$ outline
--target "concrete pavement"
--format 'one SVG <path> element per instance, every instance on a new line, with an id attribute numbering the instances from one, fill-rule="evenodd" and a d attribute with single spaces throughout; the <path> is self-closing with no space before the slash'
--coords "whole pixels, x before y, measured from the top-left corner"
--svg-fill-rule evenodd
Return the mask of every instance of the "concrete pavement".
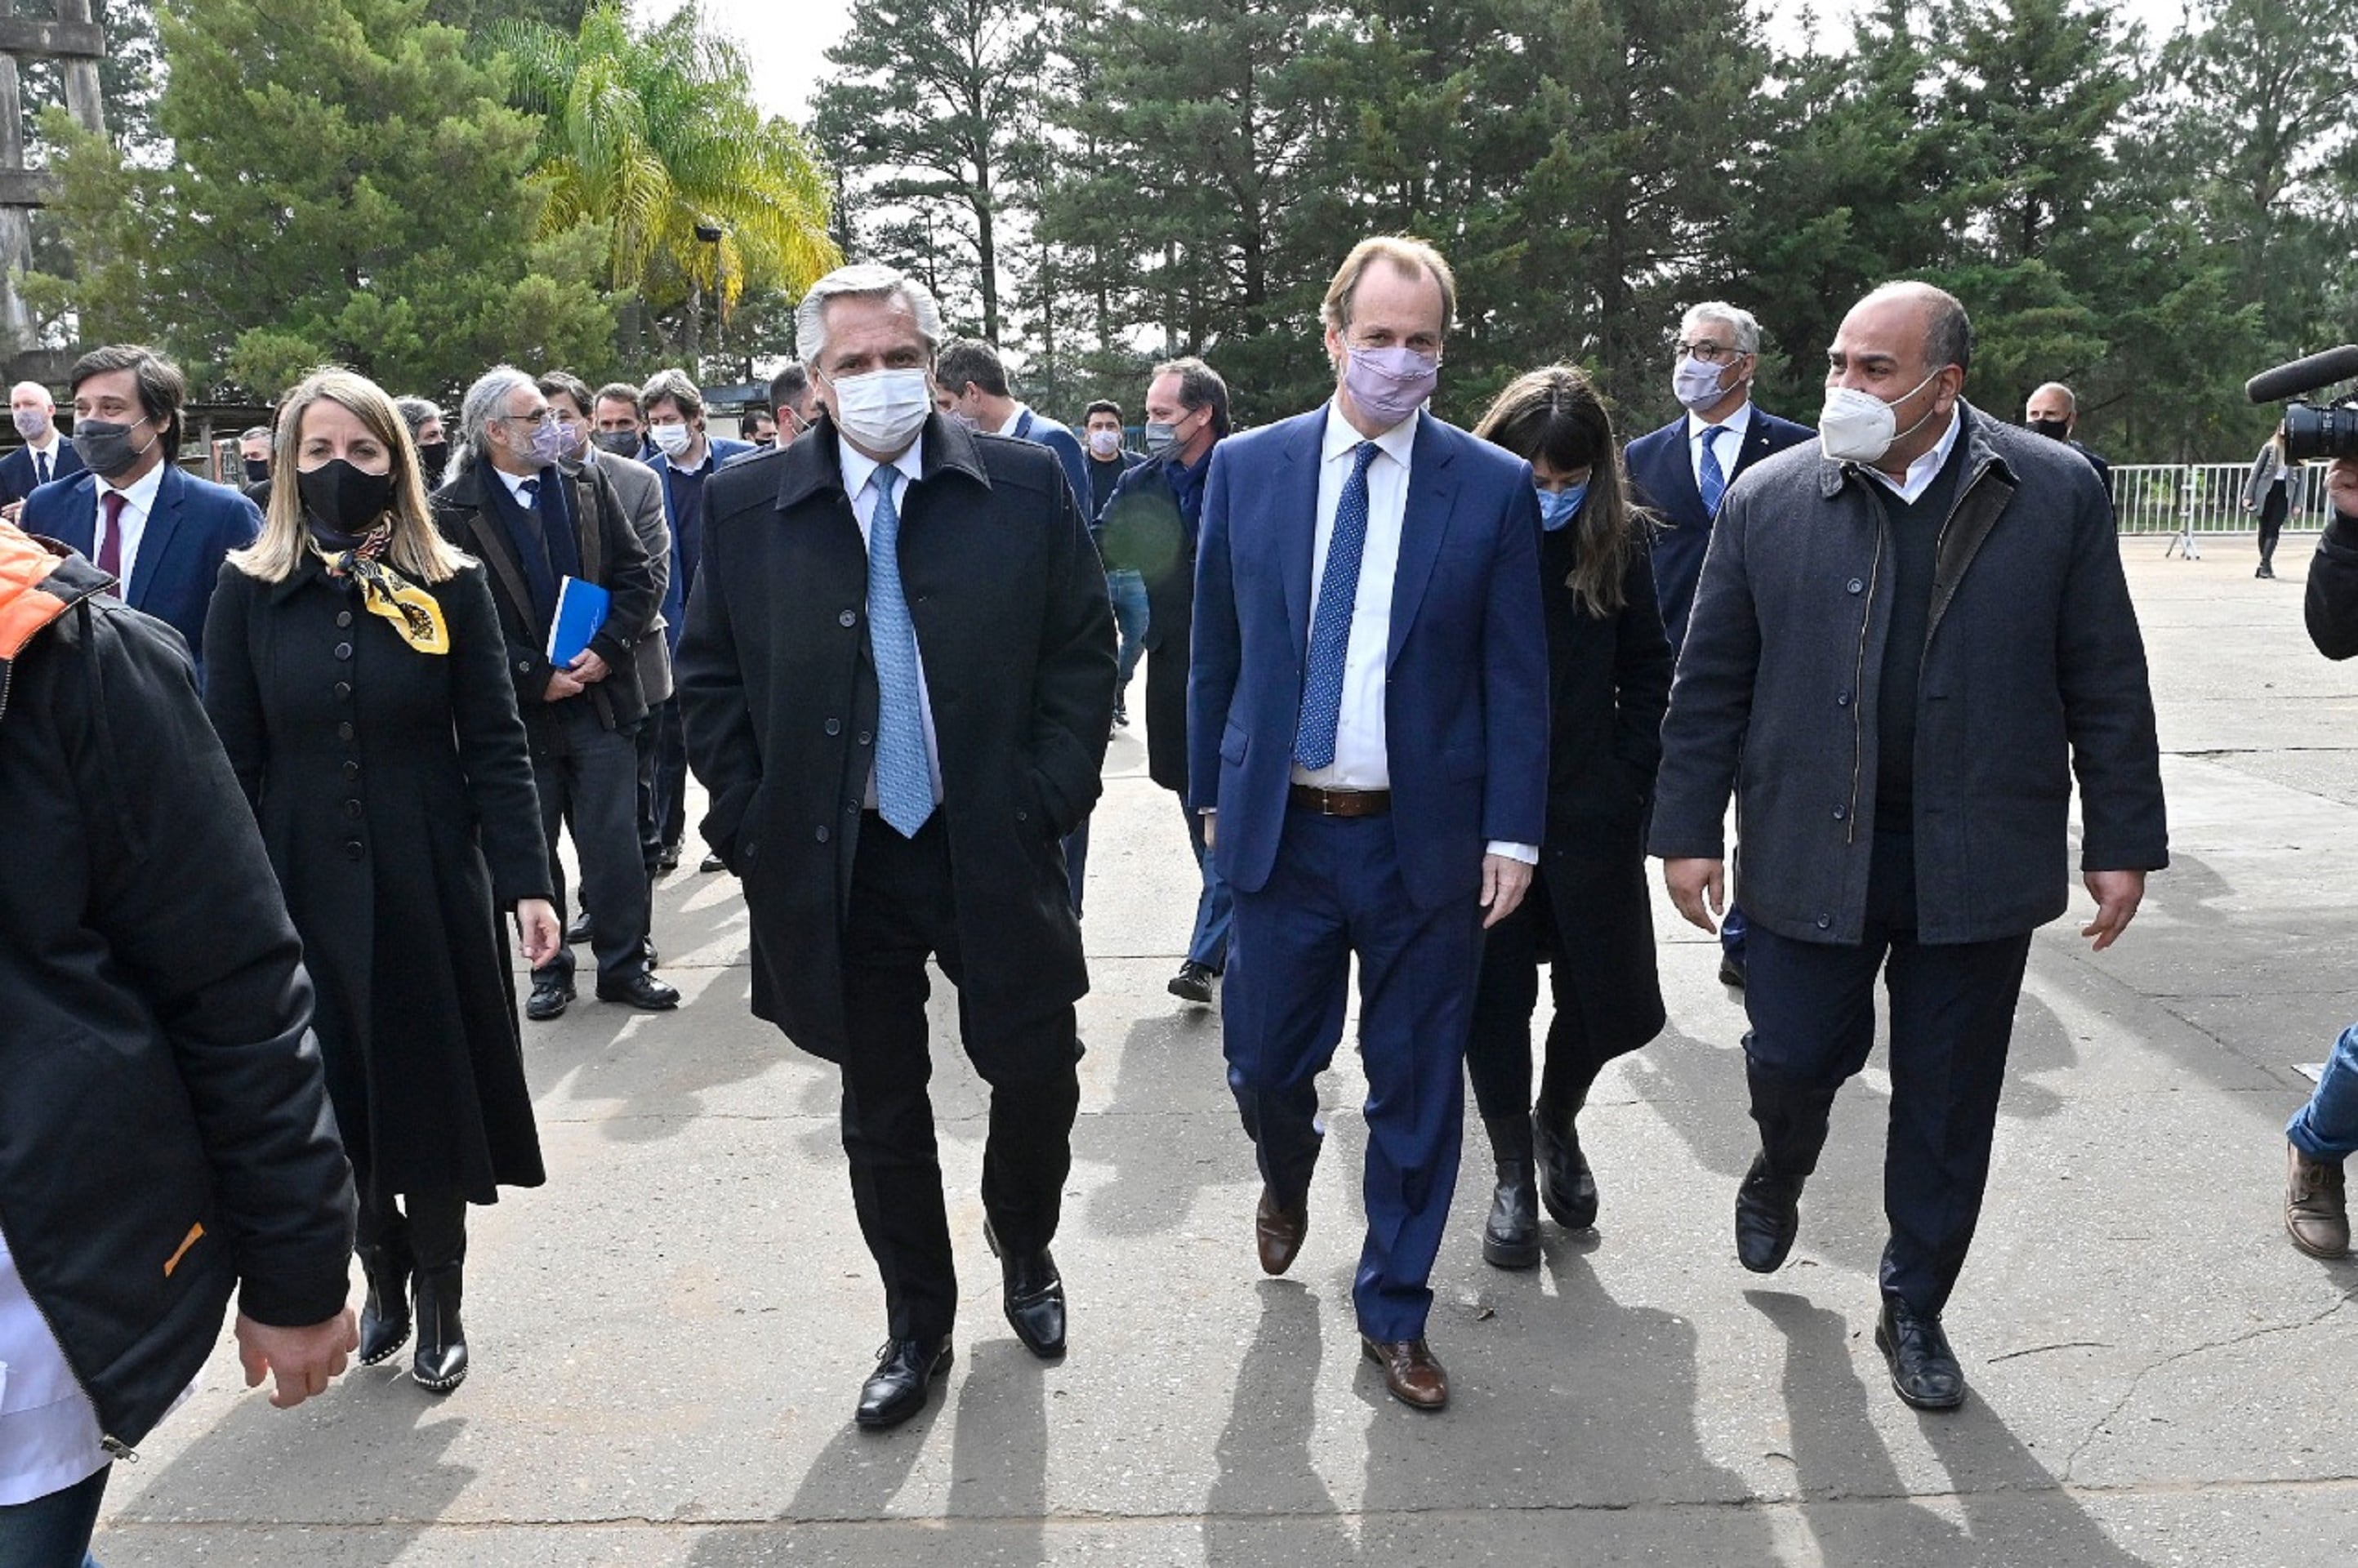
<path id="1" fill-rule="evenodd" d="M 1947 1320 L 1974 1391 L 1956 1416 L 1919 1416 L 1893 1397 L 1871 1338 L 1880 1244 L 1881 1057 L 1844 1096 L 1792 1261 L 1767 1279 L 1735 1263 L 1729 1210 L 1754 1142 L 1742 1087 L 1740 1002 L 1715 984 L 1708 940 L 1657 908 L 1671 1029 L 1608 1073 L 1582 1124 L 1605 1199 L 1594 1236 L 1551 1235 L 1540 1271 L 1508 1275 L 1479 1260 L 1486 1153 L 1474 1122 L 1431 1335 L 1455 1396 L 1438 1417 L 1397 1406 L 1358 1353 L 1347 1294 L 1358 1239 L 1359 1082 L 1347 1052 L 1325 1087 L 1333 1132 L 1303 1258 L 1285 1281 L 1259 1275 L 1249 1233 L 1258 1182 L 1221 1078 L 1217 1020 L 1164 995 L 1193 911 L 1194 876 L 1174 801 L 1147 782 L 1138 733 L 1116 738 L 1092 842 L 1084 1098 L 1059 1257 L 1073 1301 L 1072 1355 L 1057 1367 L 1034 1362 L 1002 1323 L 977 1196 L 983 1104 L 940 988 L 936 1092 L 964 1292 L 957 1364 L 934 1408 L 893 1434 L 857 1433 L 849 1414 L 882 1330 L 882 1299 L 854 1222 L 836 1135 L 834 1076 L 746 1014 L 744 914 L 730 879 L 681 871 L 660 889 L 657 938 L 687 1005 L 662 1017 L 588 1002 L 525 1035 L 552 1180 L 476 1214 L 467 1284 L 472 1378 L 447 1400 L 413 1387 L 400 1357 L 289 1413 L 244 1390 L 225 1347 L 193 1399 L 115 1473 L 97 1550 L 107 1564 L 530 1565 L 1589 1563 L 2255 1567 L 2358 1563 L 2357 1265 L 2321 1265 L 2294 1253 L 2279 1228 L 2284 1120 L 2358 1000 L 2358 667 L 2330 666 L 2307 645 L 2299 609 L 2309 541 L 2290 538 L 2277 582 L 2255 582 L 2245 542 L 2219 540 L 2199 563 L 2165 560 L 2160 538 L 2123 545 L 2156 672 L 2175 858 L 2119 946 L 2097 957 L 2061 921 L 2035 943 L 1981 1238 Z"/>

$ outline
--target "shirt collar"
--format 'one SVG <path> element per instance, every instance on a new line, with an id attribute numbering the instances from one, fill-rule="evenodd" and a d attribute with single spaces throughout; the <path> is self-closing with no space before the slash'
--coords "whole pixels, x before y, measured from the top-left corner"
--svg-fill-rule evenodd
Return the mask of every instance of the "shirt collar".
<path id="1" fill-rule="evenodd" d="M 522 488 L 527 481 L 537 483 L 541 477 L 539 472 L 525 475 L 515 475 L 485 460 L 485 464 L 506 486 L 520 506 L 529 509 L 532 503 L 526 500 Z"/>
<path id="2" fill-rule="evenodd" d="M 885 465 L 858 450 L 838 434 L 838 457 L 847 496 L 856 496 L 869 486 L 876 470 Z M 914 483 L 922 477 L 922 438 L 915 440 L 889 464 Z"/>
<path id="3" fill-rule="evenodd" d="M 98 482 L 101 492 L 113 491 L 124 495 L 127 503 L 144 514 L 151 511 L 159 490 L 166 469 L 169 466 L 168 460 L 157 464 L 140 479 L 127 487 L 118 486 L 102 478 Z"/>
<path id="4" fill-rule="evenodd" d="M 46 444 L 39 442 L 28 442 L 27 447 L 44 456 L 53 456 L 63 443 L 63 437 L 53 424 L 50 427 L 49 439 Z"/>
<path id="5" fill-rule="evenodd" d="M 1751 421 L 1753 407 L 1748 399 L 1732 414 L 1717 423 L 1719 428 L 1735 432 L 1738 438 L 1739 447 Z M 1711 424 L 1691 411 L 1687 416 L 1689 443 L 1700 442 L 1705 429 L 1712 427 Z"/>
<path id="6" fill-rule="evenodd" d="M 1369 438 L 1362 435 L 1341 413 L 1338 406 L 1331 398 L 1326 407 L 1326 417 L 1322 444 L 1322 463 L 1353 450 L 1359 443 Z M 1413 414 L 1373 438 L 1377 446 L 1403 468 L 1409 467 L 1420 415 Z"/>
<path id="7" fill-rule="evenodd" d="M 1911 462 L 1903 479 L 1896 481 L 1880 470 L 1866 465 L 1867 470 L 1888 488 L 1910 503 L 1920 498 L 1946 463 L 1962 430 L 1962 421 L 1952 406 L 1947 428 L 1932 448 Z"/>
<path id="8" fill-rule="evenodd" d="M 1003 424 L 991 433 L 1004 437 L 1012 437 L 1028 411 L 1028 406 L 1017 400 L 1012 406 L 1011 411 Z"/>

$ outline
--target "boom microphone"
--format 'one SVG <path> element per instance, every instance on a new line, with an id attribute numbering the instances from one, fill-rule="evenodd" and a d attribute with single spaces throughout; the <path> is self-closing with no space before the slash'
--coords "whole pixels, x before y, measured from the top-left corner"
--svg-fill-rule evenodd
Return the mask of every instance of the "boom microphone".
<path id="1" fill-rule="evenodd" d="M 2358 345 L 2342 345 L 2264 372 L 2245 382 L 2246 396 L 2255 404 L 2274 403 L 2358 376 Z"/>

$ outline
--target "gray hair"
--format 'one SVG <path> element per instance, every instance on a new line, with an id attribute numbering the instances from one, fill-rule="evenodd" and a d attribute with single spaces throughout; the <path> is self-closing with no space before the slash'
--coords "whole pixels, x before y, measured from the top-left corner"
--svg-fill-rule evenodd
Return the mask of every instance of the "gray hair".
<path id="1" fill-rule="evenodd" d="M 855 264 L 836 269 L 810 286 L 795 313 L 796 346 L 803 363 L 816 364 L 823 355 L 826 344 L 825 308 L 829 300 L 840 297 L 899 298 L 908 305 L 930 354 L 942 342 L 944 329 L 939 308 L 932 295 L 919 283 L 893 268 L 879 264 Z"/>
<path id="2" fill-rule="evenodd" d="M 669 401 L 688 419 L 702 417 L 707 409 L 700 390 L 686 372 L 677 368 L 665 368 L 655 373 L 644 383 L 640 392 L 643 415 L 659 401 Z"/>
<path id="3" fill-rule="evenodd" d="M 1697 321 L 1705 319 L 1722 323 L 1730 329 L 1736 340 L 1734 346 L 1741 353 L 1758 353 L 1762 334 L 1758 319 L 1752 313 L 1739 307 L 1722 301 L 1705 301 L 1688 308 L 1682 319 L 1681 328 L 1682 334 Z"/>
<path id="4" fill-rule="evenodd" d="M 414 441 L 424 425 L 430 421 L 441 421 L 444 417 L 443 410 L 434 401 L 419 396 L 404 396 L 395 399 L 395 406 L 409 430 Z"/>
<path id="5" fill-rule="evenodd" d="M 2068 413 L 2077 415 L 2077 395 L 2065 384 L 2051 381 L 2036 387 L 2031 395 L 2033 399 L 2042 394 L 2051 392 L 2059 394 L 2065 404 Z"/>
<path id="6" fill-rule="evenodd" d="M 453 448 L 449 477 L 455 477 L 487 449 L 490 426 L 504 414 L 507 400 L 519 387 L 536 390 L 535 379 L 517 367 L 503 363 L 491 368 L 469 386 L 461 401 L 460 416 L 461 439 Z"/>

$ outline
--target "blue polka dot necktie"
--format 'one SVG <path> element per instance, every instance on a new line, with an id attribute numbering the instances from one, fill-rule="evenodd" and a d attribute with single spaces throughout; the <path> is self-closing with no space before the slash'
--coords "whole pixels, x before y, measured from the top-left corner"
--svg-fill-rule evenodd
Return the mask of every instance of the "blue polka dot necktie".
<path id="1" fill-rule="evenodd" d="M 933 813 L 935 805 L 921 710 L 918 648 L 902 583 L 897 553 L 900 521 L 893 499 L 893 468 L 879 467 L 869 483 L 875 495 L 870 527 L 868 606 L 871 644 L 881 691 L 875 769 L 879 814 L 904 838 L 913 838 Z"/>
<path id="2" fill-rule="evenodd" d="M 1303 768 L 1314 771 L 1330 766 L 1334 762 L 1349 637 L 1368 529 L 1369 507 L 1367 471 L 1379 447 L 1365 440 L 1356 447 L 1353 468 L 1339 495 L 1309 642 L 1304 687 L 1293 756 Z"/>

